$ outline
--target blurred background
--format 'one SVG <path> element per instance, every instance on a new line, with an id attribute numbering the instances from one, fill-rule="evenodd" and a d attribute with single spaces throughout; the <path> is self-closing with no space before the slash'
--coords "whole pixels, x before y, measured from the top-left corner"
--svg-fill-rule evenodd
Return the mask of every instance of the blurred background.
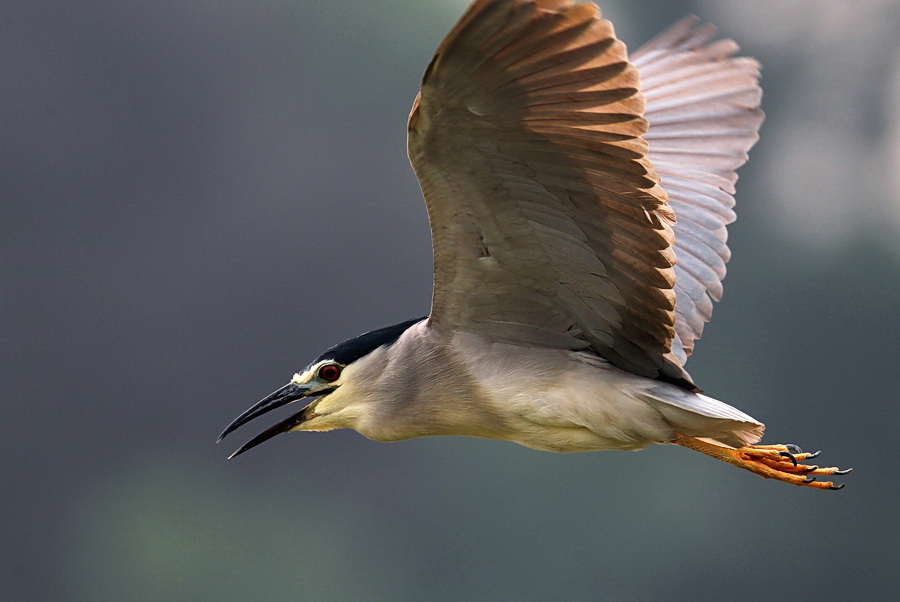
<path id="1" fill-rule="evenodd" d="M 283 435 L 229 463 L 228 453 L 282 415 L 255 422 L 216 447 L 215 438 L 227 423 L 335 341 L 428 312 L 431 282 L 430 241 L 424 205 L 405 155 L 405 123 L 421 74 L 444 34 L 464 10 L 467 0 L 148 0 L 12 1 L 0 8 L 0 364 L 3 545 L 0 552 L 0 590 L 8 600 L 156 600 L 763 599 L 893 599 L 900 584 L 897 459 L 900 314 L 900 2 L 884 0 L 606 0 L 601 7 L 633 49 L 688 12 L 714 22 L 763 63 L 767 122 L 741 178 L 725 297 L 688 367 L 703 389 L 768 423 L 767 440 L 823 449 L 822 463 L 856 467 L 841 493 L 812 491 L 764 480 L 680 448 L 661 446 L 639 453 L 549 454 L 494 441 L 438 438 L 380 445 L 351 432 Z"/>

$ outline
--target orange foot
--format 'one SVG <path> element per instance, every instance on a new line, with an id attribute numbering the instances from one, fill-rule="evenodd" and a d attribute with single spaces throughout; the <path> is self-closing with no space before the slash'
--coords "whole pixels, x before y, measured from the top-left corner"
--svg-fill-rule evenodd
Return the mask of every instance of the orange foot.
<path id="1" fill-rule="evenodd" d="M 795 445 L 760 445 L 746 446 L 735 449 L 712 444 L 677 432 L 674 443 L 700 452 L 725 462 L 753 472 L 765 478 L 771 478 L 796 485 L 825 489 L 838 490 L 843 488 L 844 484 L 836 485 L 830 481 L 818 481 L 811 475 L 845 475 L 853 469 L 842 470 L 835 467 L 822 467 L 799 463 L 815 457 L 821 452 L 804 453 Z"/>

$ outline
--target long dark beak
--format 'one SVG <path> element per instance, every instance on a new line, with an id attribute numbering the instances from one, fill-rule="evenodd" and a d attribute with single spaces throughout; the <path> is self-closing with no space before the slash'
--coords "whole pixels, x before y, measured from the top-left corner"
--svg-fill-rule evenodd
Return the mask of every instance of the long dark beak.
<path id="1" fill-rule="evenodd" d="M 279 407 L 293 403 L 301 399 L 316 395 L 305 386 L 289 383 L 258 402 L 239 416 L 227 426 L 217 440 L 219 442 L 230 433 L 251 420 Z M 258 445 L 280 433 L 287 431 L 306 420 L 305 409 L 268 429 L 244 445 L 229 456 L 230 459 Z"/>

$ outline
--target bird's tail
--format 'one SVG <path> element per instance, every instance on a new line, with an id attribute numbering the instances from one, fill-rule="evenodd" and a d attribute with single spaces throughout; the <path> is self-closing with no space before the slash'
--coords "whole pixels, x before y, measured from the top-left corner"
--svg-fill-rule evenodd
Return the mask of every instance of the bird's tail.
<path id="1" fill-rule="evenodd" d="M 661 382 L 644 396 L 678 432 L 717 444 L 735 448 L 755 444 L 761 439 L 765 428 L 764 424 L 735 408 L 723 402 L 699 393 L 693 393 L 676 386 Z"/>

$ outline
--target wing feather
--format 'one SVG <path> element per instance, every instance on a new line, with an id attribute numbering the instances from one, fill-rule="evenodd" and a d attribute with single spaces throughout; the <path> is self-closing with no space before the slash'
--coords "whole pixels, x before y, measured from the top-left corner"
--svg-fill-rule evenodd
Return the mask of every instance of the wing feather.
<path id="1" fill-rule="evenodd" d="M 426 72 L 409 120 L 409 155 L 426 199 L 434 244 L 435 282 L 430 326 L 447 331 L 474 331 L 506 341 L 569 349 L 589 348 L 623 369 L 693 387 L 672 349 L 676 337 L 673 214 L 647 155 L 643 98 L 636 69 L 627 61 L 625 48 L 593 4 L 556 0 L 477 0 L 448 35 Z M 675 146 L 676 160 L 684 156 L 681 147 Z"/>
<path id="2" fill-rule="evenodd" d="M 733 56 L 739 48 L 731 39 L 714 40 L 716 28 L 690 17 L 679 22 L 633 54 L 631 60 L 640 72 L 649 128 L 644 137 L 649 143 L 648 154 L 669 196 L 669 202 L 677 217 L 675 226 L 676 284 L 676 339 L 673 343 L 673 352 L 683 365 L 712 314 L 712 301 L 722 297 L 722 284 L 730 254 L 727 245 L 727 225 L 734 221 L 734 185 L 737 179 L 736 170 L 747 160 L 747 153 L 756 141 L 763 116 L 760 110 L 759 64 L 753 59 Z"/>

